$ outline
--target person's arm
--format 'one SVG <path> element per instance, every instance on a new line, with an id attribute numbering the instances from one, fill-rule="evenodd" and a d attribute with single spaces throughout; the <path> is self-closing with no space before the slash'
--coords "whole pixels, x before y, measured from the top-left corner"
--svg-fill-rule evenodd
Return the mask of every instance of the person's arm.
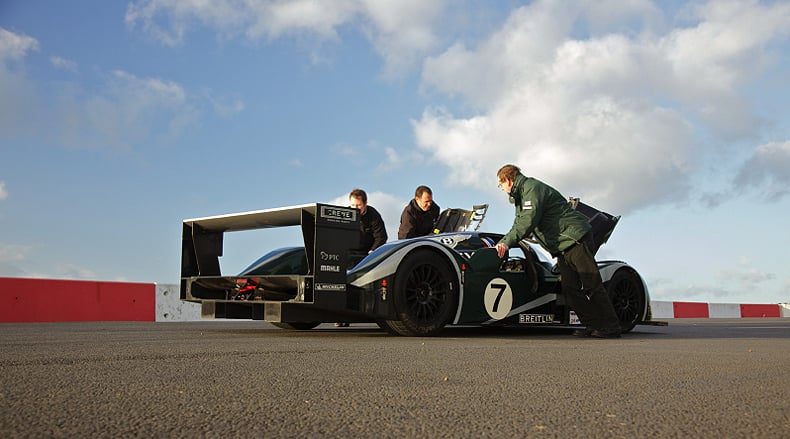
<path id="1" fill-rule="evenodd" d="M 410 214 L 408 205 L 403 211 L 401 216 L 399 229 L 398 234 L 398 239 L 404 239 L 413 237 L 415 228 L 414 218 Z"/>
<path id="2" fill-rule="evenodd" d="M 438 220 L 441 214 L 441 210 L 439 205 L 435 203 L 432 203 L 431 210 L 432 221 L 432 225 L 431 230 L 429 234 L 432 234 L 436 232 L 436 228 L 438 224 Z"/>
<path id="3" fill-rule="evenodd" d="M 510 230 L 499 242 L 504 244 L 509 247 L 512 247 L 522 240 L 530 235 L 538 223 L 541 213 L 542 203 L 534 197 L 534 193 L 530 193 L 522 194 L 521 200 L 522 206 L 517 211 L 513 225 Z"/>
<path id="4" fill-rule="evenodd" d="M 374 210 L 375 214 L 372 219 L 371 223 L 371 227 L 374 239 L 374 241 L 371 250 L 372 251 L 384 244 L 388 238 L 384 222 L 381 216 L 378 212 Z"/>

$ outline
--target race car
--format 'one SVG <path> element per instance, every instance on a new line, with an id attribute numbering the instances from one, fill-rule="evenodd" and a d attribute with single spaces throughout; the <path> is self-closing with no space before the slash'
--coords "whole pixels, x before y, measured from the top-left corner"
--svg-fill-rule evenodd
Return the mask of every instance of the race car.
<path id="1" fill-rule="evenodd" d="M 407 336 L 435 336 L 449 325 L 509 326 L 530 325 L 570 327 L 581 323 L 563 299 L 556 262 L 536 241 L 524 240 L 500 260 L 494 246 L 503 235 L 479 231 L 488 206 L 480 205 L 470 209 L 447 209 L 441 213 L 434 235 L 389 242 L 369 254 L 357 254 L 352 251 L 359 243 L 359 210 L 347 207 L 316 203 L 304 205 L 184 220 L 182 241 L 181 300 L 202 303 L 203 317 L 264 320 L 284 329 L 307 330 L 326 322 L 375 323 L 391 334 Z M 229 276 L 221 274 L 219 260 L 223 253 L 224 233 L 300 225 L 304 245 L 277 249 L 264 255 L 238 274 Z M 600 273 L 625 333 L 638 324 L 651 324 L 650 301 L 646 284 L 634 268 L 622 261 L 598 261 Z M 619 219 L 571 198 L 569 202 L 593 225 L 594 250 L 607 241 Z"/>

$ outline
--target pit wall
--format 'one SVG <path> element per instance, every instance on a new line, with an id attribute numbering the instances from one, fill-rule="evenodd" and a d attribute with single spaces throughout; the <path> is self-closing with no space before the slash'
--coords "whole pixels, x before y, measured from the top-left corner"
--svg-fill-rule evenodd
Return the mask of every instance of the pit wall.
<path id="1" fill-rule="evenodd" d="M 181 301 L 179 297 L 179 284 L 87 281 L 0 277 L 0 322 L 64 322 L 87 321 L 197 321 L 201 319 L 201 305 Z M 653 319 L 692 318 L 743 318 L 790 317 L 790 304 L 737 304 L 690 302 L 650 301 Z"/>

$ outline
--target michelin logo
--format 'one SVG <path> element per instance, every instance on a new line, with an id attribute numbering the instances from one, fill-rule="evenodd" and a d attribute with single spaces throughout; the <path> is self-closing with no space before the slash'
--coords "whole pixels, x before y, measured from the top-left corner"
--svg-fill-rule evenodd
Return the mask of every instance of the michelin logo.
<path id="1" fill-rule="evenodd" d="M 323 283 L 319 283 L 315 285 L 315 290 L 318 291 L 346 291 L 346 284 L 335 284 Z"/>

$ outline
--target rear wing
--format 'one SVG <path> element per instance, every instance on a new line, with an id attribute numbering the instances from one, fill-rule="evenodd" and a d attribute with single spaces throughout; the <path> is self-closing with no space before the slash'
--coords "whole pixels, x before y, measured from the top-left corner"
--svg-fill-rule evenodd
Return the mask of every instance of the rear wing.
<path id="1" fill-rule="evenodd" d="M 621 216 L 614 216 L 581 202 L 578 198 L 570 197 L 569 202 L 572 208 L 583 215 L 591 225 L 592 229 L 594 248 L 591 249 L 592 253 L 596 254 L 601 245 L 607 242 L 619 220 Z"/>
<path id="2" fill-rule="evenodd" d="M 223 253 L 223 238 L 225 233 L 248 230 L 292 226 L 301 226 L 308 268 L 308 275 L 313 277 L 314 290 L 337 291 L 346 291 L 346 277 L 349 261 L 349 249 L 358 247 L 360 238 L 359 213 L 357 209 L 326 204 L 315 203 L 296 206 L 183 220 L 181 275 L 181 299 L 187 299 L 187 283 L 184 279 L 200 277 L 222 277 L 219 260 Z"/>

